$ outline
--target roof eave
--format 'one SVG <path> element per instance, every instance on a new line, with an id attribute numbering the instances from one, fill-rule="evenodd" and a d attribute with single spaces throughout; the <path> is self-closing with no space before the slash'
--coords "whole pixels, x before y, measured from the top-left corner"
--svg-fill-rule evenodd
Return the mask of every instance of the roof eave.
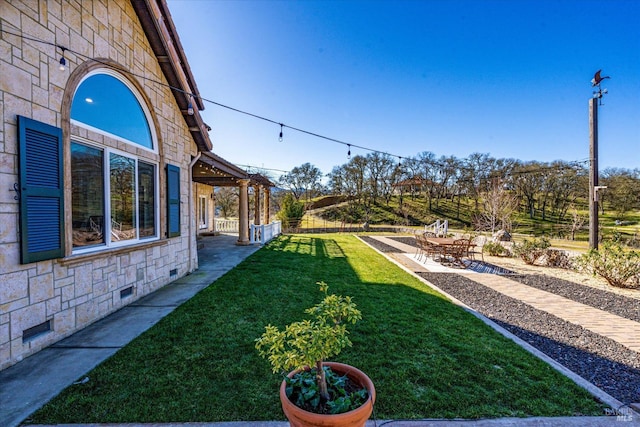
<path id="1" fill-rule="evenodd" d="M 131 0 L 132 5 L 140 20 L 143 29 L 168 83 L 172 88 L 172 93 L 180 109 L 194 141 L 201 152 L 208 152 L 212 150 L 212 143 L 208 133 L 209 127 L 204 123 L 199 111 L 204 109 L 204 105 L 200 96 L 192 73 L 165 0 Z M 188 107 L 190 98 L 189 94 L 195 95 L 192 101 L 193 114 L 189 114 Z"/>

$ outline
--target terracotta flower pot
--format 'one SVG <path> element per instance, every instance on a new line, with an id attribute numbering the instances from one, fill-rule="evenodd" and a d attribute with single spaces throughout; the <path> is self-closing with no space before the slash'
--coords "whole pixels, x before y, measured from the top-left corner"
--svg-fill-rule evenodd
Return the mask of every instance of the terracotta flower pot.
<path id="1" fill-rule="evenodd" d="M 349 365 L 335 362 L 324 362 L 324 366 L 330 367 L 332 371 L 340 375 L 346 375 L 353 381 L 367 389 L 369 395 L 367 401 L 361 406 L 351 411 L 340 414 L 319 414 L 303 410 L 290 401 L 285 392 L 287 382 L 283 381 L 280 388 L 280 398 L 283 410 L 290 423 L 291 427 L 305 427 L 309 426 L 330 427 L 339 426 L 360 427 L 364 426 L 372 412 L 375 401 L 376 394 L 374 385 L 367 375 L 361 371 Z M 291 378 L 300 371 L 292 371 L 287 376 Z"/>

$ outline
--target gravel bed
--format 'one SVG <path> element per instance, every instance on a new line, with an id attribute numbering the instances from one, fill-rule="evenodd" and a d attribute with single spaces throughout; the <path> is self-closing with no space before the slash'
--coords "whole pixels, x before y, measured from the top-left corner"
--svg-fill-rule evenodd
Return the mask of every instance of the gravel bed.
<path id="1" fill-rule="evenodd" d="M 402 251 L 397 248 L 390 245 L 384 243 L 378 240 L 368 236 L 359 236 L 359 238 L 382 253 L 402 253 Z M 393 240 L 398 240 L 398 238 L 393 238 Z"/>
<path id="2" fill-rule="evenodd" d="M 627 403 L 640 401 L 640 354 L 629 349 L 609 338 L 602 336 L 543 311 L 534 308 L 467 278 L 454 273 L 429 273 L 418 274 L 444 291 L 495 322 L 622 402 Z M 545 275 L 516 275 L 511 278 L 529 286 L 544 290 L 584 304 L 592 306 L 635 321 L 640 321 L 640 308 L 637 300 L 605 291 L 592 288 L 565 280 Z M 369 237 L 360 237 L 369 244 L 384 253 L 399 253 L 398 249 Z M 407 244 L 415 244 L 413 237 L 393 237 L 394 240 Z"/>
<path id="3" fill-rule="evenodd" d="M 398 236 L 394 237 L 388 237 L 394 240 L 402 243 L 416 247 L 416 242 L 415 237 L 407 236 Z"/>
<path id="4" fill-rule="evenodd" d="M 534 308 L 482 285 L 472 280 L 454 273 L 417 273 L 421 276 L 441 289 L 503 327 L 617 399 L 624 403 L 640 402 L 640 354 L 629 349 L 606 337 L 597 334 L 545 312 Z"/>

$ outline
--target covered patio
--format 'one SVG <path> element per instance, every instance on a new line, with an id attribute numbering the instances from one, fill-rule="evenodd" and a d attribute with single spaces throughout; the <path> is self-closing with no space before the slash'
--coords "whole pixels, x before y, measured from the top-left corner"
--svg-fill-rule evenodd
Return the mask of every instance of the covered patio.
<path id="1" fill-rule="evenodd" d="M 192 174 L 193 188 L 197 209 L 198 234 L 204 234 L 217 233 L 221 231 L 238 233 L 237 245 L 249 245 L 253 243 L 263 243 L 272 237 L 280 234 L 279 223 L 271 222 L 270 207 L 270 188 L 275 186 L 267 177 L 260 174 L 251 174 L 217 155 L 211 152 L 203 152 L 193 161 Z M 238 191 L 238 222 L 233 221 L 223 230 L 217 229 L 215 217 L 215 187 L 236 187 Z M 250 206 L 250 189 L 253 194 L 253 210 Z M 249 215 L 252 210 L 254 215 Z"/>

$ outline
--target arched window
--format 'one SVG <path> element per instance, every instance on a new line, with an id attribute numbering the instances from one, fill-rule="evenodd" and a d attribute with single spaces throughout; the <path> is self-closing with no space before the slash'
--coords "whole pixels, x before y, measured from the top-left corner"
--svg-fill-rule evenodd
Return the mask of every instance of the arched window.
<path id="1" fill-rule="evenodd" d="M 87 76 L 79 85 L 74 96 L 71 108 L 71 119 L 80 125 L 153 150 L 154 146 L 151 132 L 145 112 L 139 100 L 134 94 L 128 84 L 111 73 L 95 73 Z"/>
<path id="2" fill-rule="evenodd" d="M 71 112 L 72 124 L 90 131 L 71 137 L 72 226 L 74 253 L 134 243 L 148 239 L 158 238 L 158 169 L 156 144 L 147 108 L 133 86 L 111 70 L 100 70 L 93 72 L 83 79 L 76 90 L 72 101 Z"/>

